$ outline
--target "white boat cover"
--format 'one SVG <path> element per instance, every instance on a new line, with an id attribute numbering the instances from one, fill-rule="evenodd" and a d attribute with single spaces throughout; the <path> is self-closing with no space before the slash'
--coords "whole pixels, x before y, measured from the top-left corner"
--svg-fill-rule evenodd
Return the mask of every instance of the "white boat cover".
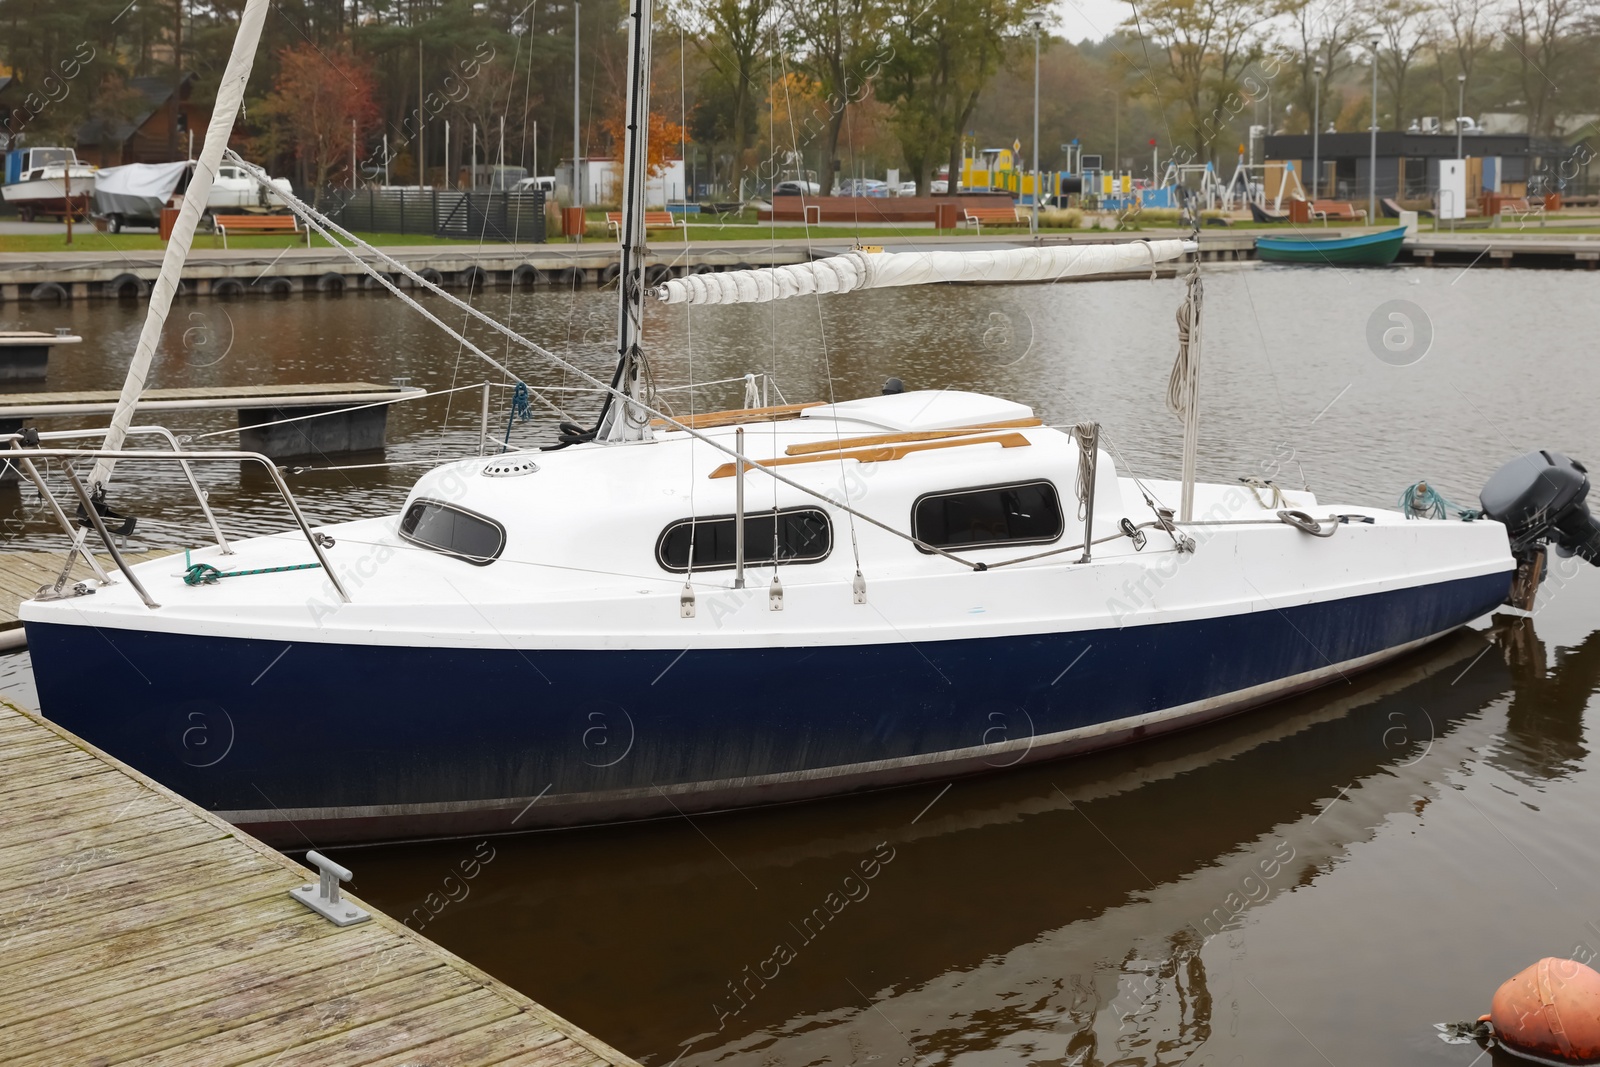
<path id="1" fill-rule="evenodd" d="M 1192 241 L 1164 240 L 982 251 L 974 250 L 891 253 L 869 253 L 854 251 L 802 264 L 697 275 L 667 281 L 653 290 L 655 297 L 668 304 L 724 304 L 762 302 L 815 294 L 846 293 L 861 289 L 950 282 L 1044 282 L 1104 273 L 1119 273 L 1151 268 L 1158 262 L 1175 259 L 1194 248 Z"/>
<path id="2" fill-rule="evenodd" d="M 95 175 L 95 211 L 103 215 L 115 212 L 144 217 L 157 217 L 162 208 L 171 198 L 184 175 L 193 164 L 186 161 L 158 164 L 132 164 L 99 170 Z"/>

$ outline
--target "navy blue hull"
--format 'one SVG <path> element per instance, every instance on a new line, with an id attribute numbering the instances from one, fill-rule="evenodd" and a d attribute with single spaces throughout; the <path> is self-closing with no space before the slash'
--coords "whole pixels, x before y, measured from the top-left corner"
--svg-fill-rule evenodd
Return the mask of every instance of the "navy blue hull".
<path id="1" fill-rule="evenodd" d="M 318 843 L 582 822 L 779 799 L 980 769 L 1110 744 L 1229 713 L 1285 692 L 1237 696 L 1445 633 L 1493 609 L 1506 596 L 1509 574 L 1496 574 L 1415 589 L 1227 618 L 1080 633 L 906 644 L 726 651 L 534 651 L 297 644 L 28 623 L 28 637 L 43 711 L 48 717 L 191 799 L 277 841 L 292 841 L 288 820 Z M 1129 730 L 1094 732 L 1097 725 L 1184 708 L 1189 712 Z"/>

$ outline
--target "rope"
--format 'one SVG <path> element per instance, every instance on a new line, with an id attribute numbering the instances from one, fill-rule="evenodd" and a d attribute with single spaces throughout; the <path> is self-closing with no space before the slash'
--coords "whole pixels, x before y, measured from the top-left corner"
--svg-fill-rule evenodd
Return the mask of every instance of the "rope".
<path id="1" fill-rule="evenodd" d="M 1079 505 L 1077 518 L 1082 521 L 1086 515 L 1097 463 L 1098 425 L 1092 422 L 1084 422 L 1075 426 L 1072 432 L 1079 449 L 1079 460 L 1076 477 L 1076 493 Z"/>
<path id="2" fill-rule="evenodd" d="M 532 409 L 529 401 L 530 395 L 527 385 L 519 380 L 516 384 L 512 397 L 503 446 L 503 450 L 508 449 L 513 423 L 518 420 L 526 422 L 532 418 Z"/>
<path id="3" fill-rule="evenodd" d="M 316 562 L 302 564 L 224 572 L 211 565 L 203 563 L 195 563 L 188 566 L 183 578 L 186 585 L 193 586 L 204 584 L 215 584 L 221 578 L 264 574 L 320 568 L 321 564 Z"/>
<path id="4" fill-rule="evenodd" d="M 1273 481 L 1253 476 L 1239 478 L 1241 482 L 1249 489 L 1259 505 L 1265 510 L 1275 510 L 1285 506 L 1287 502 L 1280 488 Z M 1264 489 L 1270 489 L 1272 495 L 1270 503 L 1262 499 L 1260 491 Z"/>
<path id="5" fill-rule="evenodd" d="M 1194 287 L 1191 281 L 1187 296 L 1175 312 L 1178 331 L 1178 352 L 1169 379 L 1165 403 L 1172 413 L 1182 419 L 1187 413 L 1187 383 L 1189 375 L 1189 364 L 1191 333 L 1197 310 L 1197 302 Z"/>
<path id="6" fill-rule="evenodd" d="M 1406 489 L 1400 496 L 1399 504 L 1407 519 L 1431 519 L 1438 520 L 1457 518 L 1463 521 L 1472 521 L 1481 517 L 1482 513 L 1476 509 L 1463 508 L 1449 501 L 1424 481 L 1419 481 Z"/>

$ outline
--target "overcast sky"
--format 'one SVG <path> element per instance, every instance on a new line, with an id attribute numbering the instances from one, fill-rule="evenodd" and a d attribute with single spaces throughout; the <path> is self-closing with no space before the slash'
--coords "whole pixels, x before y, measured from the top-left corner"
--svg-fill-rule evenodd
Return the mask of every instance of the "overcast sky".
<path id="1" fill-rule="evenodd" d="M 1053 4 L 1056 35 L 1075 42 L 1088 38 L 1097 40 L 1108 36 L 1120 23 L 1128 18 L 1132 10 L 1126 0 L 1058 0 Z"/>

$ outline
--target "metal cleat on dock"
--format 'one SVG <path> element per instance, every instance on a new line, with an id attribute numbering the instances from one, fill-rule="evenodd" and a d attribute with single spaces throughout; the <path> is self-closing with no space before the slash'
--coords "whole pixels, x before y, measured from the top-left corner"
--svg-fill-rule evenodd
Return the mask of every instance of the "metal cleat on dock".
<path id="1" fill-rule="evenodd" d="M 320 871 L 320 885 L 306 884 L 290 889 L 290 895 L 338 926 L 343 927 L 352 925 L 371 919 L 371 914 L 341 897 L 340 883 L 352 879 L 352 872 L 315 851 L 309 851 L 305 858 Z"/>

